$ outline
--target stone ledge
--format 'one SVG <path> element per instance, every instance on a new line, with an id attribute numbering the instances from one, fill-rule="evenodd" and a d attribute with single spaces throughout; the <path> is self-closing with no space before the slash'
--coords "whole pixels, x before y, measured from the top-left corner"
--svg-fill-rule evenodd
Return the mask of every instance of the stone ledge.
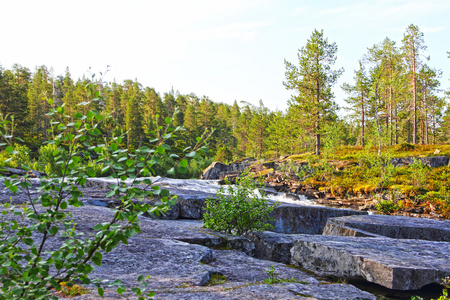
<path id="1" fill-rule="evenodd" d="M 450 221 L 442 221 L 431 219 L 416 218 L 400 216 L 370 215 L 365 216 L 354 215 L 334 218 L 329 219 L 323 233 L 325 235 L 355 236 L 378 237 L 382 236 L 399 239 L 416 239 L 434 241 L 441 241 L 450 242 Z"/>
<path id="2" fill-rule="evenodd" d="M 440 283 L 442 278 L 450 275 L 450 243 L 418 240 L 399 240 L 387 238 L 371 238 L 311 235 L 304 235 L 295 242 L 291 252 L 291 263 L 323 276 L 334 276 L 352 279 L 363 279 L 395 290 L 415 290 L 432 283 Z"/>

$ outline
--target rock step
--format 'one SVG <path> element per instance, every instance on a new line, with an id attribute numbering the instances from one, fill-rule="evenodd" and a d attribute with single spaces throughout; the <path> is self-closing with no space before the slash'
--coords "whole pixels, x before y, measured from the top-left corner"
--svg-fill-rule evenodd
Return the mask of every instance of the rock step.
<path id="1" fill-rule="evenodd" d="M 323 231 L 329 218 L 353 215 L 366 215 L 369 213 L 362 211 L 358 211 L 347 209 L 341 209 L 318 206 L 312 206 L 289 204 L 282 204 L 275 208 L 271 215 L 275 220 L 271 223 L 274 227 L 273 231 L 278 233 L 295 234 L 322 234 Z"/>
<path id="2" fill-rule="evenodd" d="M 254 252 L 254 256 L 258 258 L 288 264 L 291 262 L 291 249 L 294 245 L 294 242 L 302 236 L 301 234 L 283 234 L 267 231 L 262 232 L 258 232 L 250 234 L 248 238 L 254 242 L 255 248 Z"/>
<path id="3" fill-rule="evenodd" d="M 364 216 L 358 215 L 347 216 L 328 219 L 323 234 L 328 235 L 353 236 L 380 237 L 382 236 L 399 239 L 416 239 L 434 241 L 441 241 L 450 242 L 450 221 L 443 221 L 431 219 L 417 218 L 398 216 L 374 215 L 368 215 Z"/>
<path id="4" fill-rule="evenodd" d="M 304 235 L 296 240 L 291 251 L 291 263 L 323 276 L 334 276 L 352 279 L 363 279 L 381 285 L 390 289 L 403 290 L 416 290 L 433 283 L 440 283 L 443 278 L 450 275 L 450 243 L 402 239 L 329 236 L 309 235 Z"/>

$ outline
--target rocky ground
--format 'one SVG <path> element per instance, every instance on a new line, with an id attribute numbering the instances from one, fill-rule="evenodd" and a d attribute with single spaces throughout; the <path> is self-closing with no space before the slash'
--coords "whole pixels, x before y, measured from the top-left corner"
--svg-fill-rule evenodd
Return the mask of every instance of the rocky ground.
<path id="1" fill-rule="evenodd" d="M 357 196 L 348 195 L 344 197 L 337 196 L 326 192 L 320 191 L 318 187 L 303 183 L 301 179 L 296 175 L 296 171 L 300 168 L 306 168 L 308 162 L 294 162 L 286 161 L 283 157 L 278 160 L 262 163 L 252 159 L 246 159 L 239 162 L 226 165 L 216 162 L 206 169 L 201 177 L 204 179 L 216 179 L 224 183 L 226 179 L 232 182 L 244 171 L 248 172 L 255 178 L 262 177 L 266 186 L 274 188 L 278 193 L 285 193 L 293 197 L 302 195 L 314 200 L 318 204 L 330 207 L 339 208 L 348 208 L 354 210 L 377 212 L 376 205 L 381 199 L 385 200 L 389 199 L 387 193 L 379 194 L 369 194 L 361 193 Z M 389 213 L 393 215 L 426 218 L 441 219 L 445 219 L 432 205 L 420 203 L 399 211 Z M 437 156 L 435 157 L 418 157 L 396 158 L 392 159 L 393 166 L 405 166 L 413 163 L 415 159 L 419 159 L 424 165 L 432 168 L 435 167 L 447 166 L 450 160 L 444 156 Z M 345 161 L 336 161 L 333 166 L 337 169 L 341 169 L 351 165 L 355 165 L 355 162 Z"/>
<path id="2" fill-rule="evenodd" d="M 121 245 L 105 256 L 101 267 L 94 268 L 93 276 L 112 281 L 119 278 L 130 288 L 136 285 L 138 275 L 150 275 L 149 288 L 156 292 L 155 299 L 406 299 L 423 292 L 417 290 L 435 284 L 430 293 L 436 298 L 442 289 L 437 284 L 446 276 L 450 276 L 450 222 L 403 217 L 369 215 L 364 211 L 291 204 L 279 205 L 273 213 L 275 230 L 248 235 L 244 237 L 228 235 L 204 229 L 200 220 L 205 200 L 214 195 L 212 187 L 207 181 L 159 179 L 155 182 L 179 196 L 177 204 L 162 220 L 141 216 L 142 233 L 131 239 L 129 245 Z M 79 208 L 70 208 L 77 223 L 77 229 L 86 234 L 92 233 L 92 227 L 111 218 L 112 214 L 107 206 L 114 206 L 114 201 L 105 197 L 110 183 L 107 179 L 91 179 L 84 191 L 83 200 L 87 205 Z M 4 190 L 0 195 L 0 202 L 25 203 L 28 195 L 36 195 L 39 182 L 34 180 L 31 190 L 14 195 Z M 272 284 L 265 283 L 272 265 L 278 274 L 280 282 Z M 355 286 L 354 282 L 365 282 L 375 285 L 376 291 L 367 292 Z M 107 299 L 121 299 L 111 288 L 105 294 Z M 76 299 L 99 299 L 95 291 Z M 188 185 L 192 185 L 204 191 L 193 191 Z M 53 247 L 59 245 L 56 238 Z"/>

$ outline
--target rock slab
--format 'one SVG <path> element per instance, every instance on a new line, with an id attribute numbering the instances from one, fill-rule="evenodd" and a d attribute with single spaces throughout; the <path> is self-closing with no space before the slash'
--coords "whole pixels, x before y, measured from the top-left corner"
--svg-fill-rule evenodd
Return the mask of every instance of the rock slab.
<path id="1" fill-rule="evenodd" d="M 275 220 L 271 222 L 274 227 L 273 231 L 278 233 L 295 234 L 322 234 L 324 228 L 329 218 L 353 215 L 367 215 L 367 212 L 344 209 L 340 209 L 317 206 L 294 205 L 286 204 L 282 204 L 275 208 L 271 215 Z"/>
<path id="2" fill-rule="evenodd" d="M 450 275 L 450 243 L 418 240 L 399 240 L 387 238 L 375 238 L 305 235 L 294 243 L 291 253 L 291 263 L 323 276 L 334 276 L 352 279 L 363 279 L 391 289 L 402 290 L 416 290 L 433 283 L 440 283 L 442 278 Z"/>
<path id="3" fill-rule="evenodd" d="M 434 241 L 441 241 L 450 242 L 450 221 L 443 221 L 430 219 L 416 218 L 400 216 L 372 215 L 360 216 L 360 215 L 347 216 L 329 219 L 322 234 L 327 235 L 354 236 L 379 237 L 383 236 L 398 239 L 416 239 Z"/>

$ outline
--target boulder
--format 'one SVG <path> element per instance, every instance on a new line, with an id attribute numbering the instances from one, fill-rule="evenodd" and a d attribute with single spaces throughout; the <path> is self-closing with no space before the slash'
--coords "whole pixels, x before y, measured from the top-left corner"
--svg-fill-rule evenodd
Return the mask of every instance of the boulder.
<path id="1" fill-rule="evenodd" d="M 364 216 L 356 215 L 348 216 L 329 219 L 323 233 L 325 235 L 357 236 L 378 237 L 382 236 L 399 239 L 417 239 L 435 241 L 443 241 L 450 242 L 450 221 L 443 221 L 431 219 L 417 218 L 398 216 L 376 215 L 368 215 Z"/>
<path id="2" fill-rule="evenodd" d="M 414 163 L 414 160 L 418 160 L 421 161 L 423 165 L 434 168 L 437 167 L 447 166 L 449 163 L 449 159 L 445 156 L 435 156 L 431 157 L 413 157 L 393 158 L 390 162 L 395 166 L 404 166 L 409 165 Z"/>
<path id="3" fill-rule="evenodd" d="M 403 290 L 416 290 L 433 283 L 440 283 L 442 279 L 450 275 L 450 258 L 448 254 L 450 250 L 450 243 L 444 242 L 435 242 L 420 240 L 405 240 L 386 238 L 371 238 L 310 235 L 304 235 L 295 242 L 291 250 L 291 263 L 295 265 L 323 276 L 333 276 L 351 279 L 363 279 L 381 285 L 390 289 Z"/>
<path id="4" fill-rule="evenodd" d="M 283 204 L 278 206 L 277 206 L 271 214 L 274 219 L 271 223 L 274 227 L 273 231 L 278 233 L 297 234 L 299 233 L 304 234 L 322 234 L 324 228 L 329 218 L 341 216 L 356 215 L 367 215 L 367 212 L 344 209 L 331 208 L 320 206 L 312 206 L 289 204 Z"/>
<path id="5" fill-rule="evenodd" d="M 218 162 L 214 162 L 204 170 L 200 178 L 201 179 L 209 180 L 214 179 L 220 179 L 221 175 L 222 175 L 228 171 L 228 166 L 222 163 Z"/>

